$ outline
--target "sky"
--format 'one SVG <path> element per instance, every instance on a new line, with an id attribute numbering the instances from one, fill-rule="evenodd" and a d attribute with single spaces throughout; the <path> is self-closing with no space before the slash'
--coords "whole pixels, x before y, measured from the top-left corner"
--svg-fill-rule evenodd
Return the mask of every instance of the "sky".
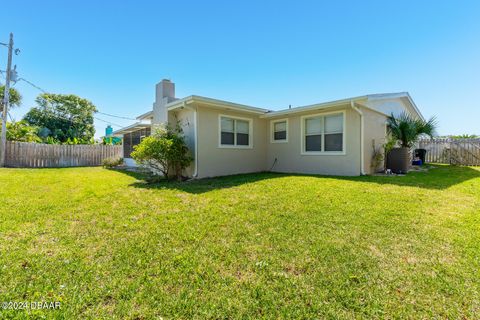
<path id="1" fill-rule="evenodd" d="M 425 117 L 437 116 L 439 134 L 480 134 L 480 1 L 210 1 L 16 1 L 3 1 L 0 22 L 0 42 L 8 42 L 9 31 L 14 33 L 15 45 L 22 52 L 14 58 L 19 76 L 52 93 L 72 93 L 92 101 L 100 112 L 131 118 L 152 109 L 155 84 L 165 77 L 176 83 L 176 94 L 179 98 L 194 94 L 275 110 L 369 94 L 408 91 Z M 40 91 L 25 82 L 17 82 L 15 86 L 23 96 L 23 105 L 12 111 L 13 118 L 19 120 L 33 106 Z M 134 121 L 97 114 L 96 118 L 110 122 L 115 130 Z M 6 70 L 7 49 L 0 45 L 0 70 Z M 96 137 L 104 134 L 107 123 L 95 119 Z"/>

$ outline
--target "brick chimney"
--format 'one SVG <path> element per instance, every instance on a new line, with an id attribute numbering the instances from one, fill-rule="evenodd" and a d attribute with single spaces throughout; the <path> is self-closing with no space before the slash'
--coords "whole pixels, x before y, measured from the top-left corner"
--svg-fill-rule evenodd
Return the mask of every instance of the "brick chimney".
<path id="1" fill-rule="evenodd" d="M 175 84 L 169 80 L 164 79 L 156 85 L 156 95 L 155 101 L 153 105 L 153 124 L 160 124 L 168 122 L 168 111 L 165 105 L 175 100 Z"/>

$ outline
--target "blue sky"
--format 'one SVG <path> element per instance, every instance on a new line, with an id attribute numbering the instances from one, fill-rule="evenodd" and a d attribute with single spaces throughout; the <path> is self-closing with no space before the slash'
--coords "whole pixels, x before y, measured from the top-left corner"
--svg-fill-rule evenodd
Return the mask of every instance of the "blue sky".
<path id="1" fill-rule="evenodd" d="M 8 32 L 14 32 L 16 45 L 22 52 L 13 58 L 20 75 L 50 92 L 61 93 L 74 93 L 90 100 L 103 112 L 132 117 L 150 110 L 154 97 L 154 84 L 163 78 L 168 78 L 175 82 L 178 97 L 196 94 L 275 110 L 321 102 L 372 93 L 408 91 L 426 117 L 437 115 L 440 134 L 480 133 L 480 105 L 477 98 L 480 88 L 480 1 L 366 1 L 240 1 L 236 3 L 228 1 L 15 1 L 2 2 L 2 16 L 0 20 L 0 42 L 8 42 Z M 24 97 L 23 105 L 11 113 L 18 121 L 33 105 L 39 90 L 19 81 L 16 85 Z M 121 125 L 129 125 L 131 121 L 97 115 L 102 119 Z M 0 46 L 0 69 L 5 70 L 6 49 Z M 96 120 L 97 137 L 104 133 L 105 123 Z"/>

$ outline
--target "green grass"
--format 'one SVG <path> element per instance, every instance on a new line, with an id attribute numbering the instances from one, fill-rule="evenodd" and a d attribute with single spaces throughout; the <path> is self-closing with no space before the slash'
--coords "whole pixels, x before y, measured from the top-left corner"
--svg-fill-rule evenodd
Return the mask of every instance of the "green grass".
<path id="1" fill-rule="evenodd" d="M 131 174 L 98 168 L 36 169 L 0 169 L 0 301 L 61 301 L 61 310 L 0 310 L 0 318 L 128 319 L 281 318 L 383 319 L 388 318 L 478 318 L 480 310 L 480 168 L 439 166 L 427 172 L 412 173 L 404 177 L 327 177 L 261 173 L 182 183 L 146 185 Z"/>

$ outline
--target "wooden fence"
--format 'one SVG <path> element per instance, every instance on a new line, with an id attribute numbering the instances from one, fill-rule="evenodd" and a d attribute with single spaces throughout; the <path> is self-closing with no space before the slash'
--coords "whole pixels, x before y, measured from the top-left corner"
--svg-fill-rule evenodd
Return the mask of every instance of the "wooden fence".
<path id="1" fill-rule="evenodd" d="M 418 142 L 418 147 L 427 150 L 425 162 L 445 163 L 457 165 L 480 166 L 480 139 L 437 139 L 429 140 L 425 139 Z"/>
<path id="2" fill-rule="evenodd" d="M 86 166 L 98 166 L 102 164 L 102 160 L 106 158 L 118 158 L 122 157 L 123 152 L 121 144 L 117 146 L 99 145 L 56 145 L 32 143 L 18 142 L 7 141 L 6 150 L 6 166 L 11 167 L 39 168 L 50 167 L 63 167 Z"/>

